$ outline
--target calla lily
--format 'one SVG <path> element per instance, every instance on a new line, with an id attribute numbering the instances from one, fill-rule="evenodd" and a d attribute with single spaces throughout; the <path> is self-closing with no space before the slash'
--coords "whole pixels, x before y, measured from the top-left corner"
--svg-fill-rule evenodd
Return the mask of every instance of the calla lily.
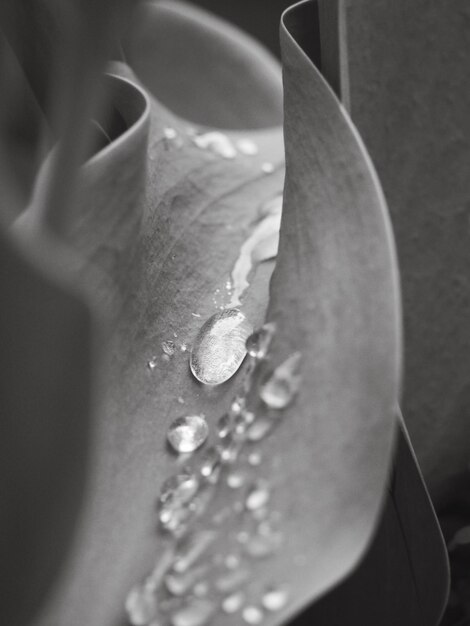
<path id="1" fill-rule="evenodd" d="M 182 466 L 167 448 L 166 435 L 171 422 L 185 411 L 206 415 L 214 441 L 214 424 L 228 407 L 240 384 L 240 375 L 215 388 L 204 388 L 191 377 L 184 346 L 191 345 L 203 322 L 226 303 L 223 292 L 241 248 L 259 220 L 259 209 L 283 191 L 284 197 L 278 257 L 260 264 L 242 298 L 242 310 L 256 328 L 267 319 L 277 325 L 267 370 L 299 351 L 301 355 L 301 384 L 295 402 L 286 407 L 277 429 L 260 444 L 264 461 L 256 471 L 269 487 L 272 505 L 280 515 L 284 541 L 272 559 L 250 562 L 250 593 L 257 597 L 275 581 L 290 587 L 289 603 L 265 617 L 265 624 L 281 624 L 324 595 L 355 569 L 368 550 L 384 510 L 379 538 L 392 527 L 400 547 L 397 572 L 406 571 L 409 582 L 424 548 L 408 549 L 406 538 L 398 537 L 399 528 L 415 528 L 415 520 L 407 518 L 404 466 L 423 520 L 421 531 L 433 548 L 438 580 L 434 587 L 424 573 L 412 582 L 414 591 L 432 589 L 436 599 L 426 610 L 430 620 L 438 620 L 445 594 L 445 560 L 432 509 L 397 415 L 401 376 L 401 316 L 398 270 L 386 204 L 373 165 L 351 120 L 308 54 L 307 38 L 315 4 L 305 1 L 285 14 L 281 31 L 284 89 L 284 135 L 280 124 L 281 70 L 263 50 L 233 28 L 181 3 L 141 4 L 123 49 L 130 66 L 116 65 L 106 79 L 111 104 L 125 128 L 80 169 L 78 205 L 60 228 L 61 242 L 74 264 L 67 264 L 65 294 L 71 293 L 74 282 L 84 287 L 73 306 L 83 318 L 76 356 L 60 353 L 62 336 L 49 349 L 51 362 L 63 372 L 66 361 L 80 364 L 74 378 L 81 402 L 69 396 L 70 407 L 47 407 L 55 421 L 64 411 L 84 438 L 92 415 L 90 453 L 78 444 L 73 453 L 81 457 L 88 476 L 79 528 L 62 571 L 36 624 L 115 626 L 125 624 L 124 601 L 130 588 L 159 563 L 172 540 L 156 528 L 155 502 L 163 483 Z M 89 311 L 97 306 L 108 319 L 109 337 L 101 346 L 101 367 L 94 411 L 83 405 L 91 386 L 86 357 L 90 352 Z M 225 159 L 194 144 L 194 128 L 201 125 L 221 133 L 234 145 L 247 138 L 257 146 L 257 153 Z M 15 236 L 22 240 L 36 222 L 37 207 L 43 206 L 51 168 L 46 162 L 38 178 L 31 205 L 15 226 Z M 233 491 L 221 485 L 214 501 L 197 523 L 199 528 L 211 525 L 213 516 L 234 502 Z M 211 553 L 225 555 L 241 519 L 231 515 L 218 531 Z M 81 472 L 72 469 L 59 476 L 79 499 L 81 493 L 74 483 Z M 52 536 L 39 531 L 32 539 L 44 550 Z M 393 481 L 389 483 L 395 438 L 399 447 Z M 177 350 L 164 360 L 161 345 L 171 340 Z M 188 55 L 181 52 L 181 34 L 192 37 Z M 332 619 L 327 597 L 320 607 L 326 623 Z M 68 320 L 66 304 L 57 303 L 57 319 Z M 212 78 L 199 58 L 214 59 Z M 49 527 L 51 534 L 64 526 L 59 519 Z M 22 256 L 18 254 L 11 263 L 19 268 Z M 28 373 L 26 390 L 35 378 Z M 82 418 L 71 411 L 82 407 Z"/>

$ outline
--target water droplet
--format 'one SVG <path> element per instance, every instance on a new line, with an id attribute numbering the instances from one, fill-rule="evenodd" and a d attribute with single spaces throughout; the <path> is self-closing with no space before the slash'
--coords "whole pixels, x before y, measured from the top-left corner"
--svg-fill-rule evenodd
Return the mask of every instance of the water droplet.
<path id="1" fill-rule="evenodd" d="M 274 172 L 274 168 L 275 169 L 273 164 L 269 162 L 266 162 L 262 164 L 261 168 L 262 172 L 266 174 L 270 174 Z"/>
<path id="2" fill-rule="evenodd" d="M 187 473 L 183 473 L 170 478 L 163 484 L 158 503 L 159 517 L 160 522 L 163 528 L 177 534 L 182 530 L 185 523 L 191 515 L 191 511 L 188 506 L 194 498 L 199 488 L 199 482 L 195 476 Z"/>
<path id="3" fill-rule="evenodd" d="M 165 139 L 172 140 L 176 138 L 177 136 L 177 132 L 174 128 L 168 127 L 167 127 L 163 129 L 163 132 Z"/>
<path id="4" fill-rule="evenodd" d="M 260 388 L 260 397 L 269 408 L 278 409 L 282 409 L 288 406 L 292 401 L 298 391 L 300 386 L 301 378 L 297 373 L 301 358 L 301 352 L 295 352 L 276 368 L 271 376 L 264 385 Z"/>
<path id="5" fill-rule="evenodd" d="M 246 477 L 241 471 L 235 471 L 227 475 L 227 485 L 233 489 L 237 489 L 241 487 L 245 484 Z"/>
<path id="6" fill-rule="evenodd" d="M 171 622 L 172 626 L 204 626 L 208 622 L 215 612 L 216 608 L 215 604 L 206 599 L 196 598 L 187 602 L 185 606 L 175 611 L 171 616 Z"/>
<path id="7" fill-rule="evenodd" d="M 214 131 L 193 136 L 193 141 L 200 149 L 208 149 L 226 159 L 232 159 L 237 156 L 237 152 L 229 137 L 222 133 L 217 131 Z"/>
<path id="8" fill-rule="evenodd" d="M 235 416 L 241 414 L 245 409 L 245 402 L 246 404 L 245 398 L 241 396 L 237 396 L 232 402 L 230 409 L 231 416 Z"/>
<path id="9" fill-rule="evenodd" d="M 161 360 L 165 362 L 169 362 L 170 360 L 170 356 L 165 353 L 161 356 Z"/>
<path id="10" fill-rule="evenodd" d="M 252 442 L 256 442 L 261 440 L 271 431 L 274 426 L 274 422 L 266 417 L 262 417 L 257 419 L 250 427 L 247 432 L 247 436 L 248 440 Z"/>
<path id="11" fill-rule="evenodd" d="M 229 435 L 231 430 L 231 418 L 229 414 L 225 413 L 219 418 L 218 423 L 218 436 L 223 439 Z"/>
<path id="12" fill-rule="evenodd" d="M 240 557 L 236 555 L 232 554 L 230 554 L 225 557 L 224 562 L 225 566 L 229 569 L 235 569 L 239 567 L 240 563 Z"/>
<path id="13" fill-rule="evenodd" d="M 171 340 L 167 340 L 162 342 L 161 346 L 164 353 L 169 356 L 173 356 L 175 352 L 176 348 L 175 342 Z"/>
<path id="14" fill-rule="evenodd" d="M 278 611 L 284 608 L 288 601 L 289 595 L 287 589 L 283 587 L 280 587 L 267 590 L 262 597 L 262 604 L 265 609 L 269 611 L 274 612 Z"/>
<path id="15" fill-rule="evenodd" d="M 182 343 L 184 344 L 181 344 L 180 348 L 181 352 L 186 352 L 188 349 L 188 347 L 186 343 Z"/>
<path id="16" fill-rule="evenodd" d="M 208 531 L 201 531 L 189 539 L 184 551 L 181 551 L 177 556 L 173 566 L 174 571 L 178 573 L 185 573 L 206 551 L 214 541 L 217 535 L 214 531 L 206 530 Z"/>
<path id="17" fill-rule="evenodd" d="M 243 620 L 250 625 L 255 625 L 260 624 L 263 620 L 264 616 L 263 612 L 260 608 L 253 606 L 248 606 L 244 608 L 242 614 Z"/>
<path id="18" fill-rule="evenodd" d="M 258 147 L 256 143 L 250 139 L 246 138 L 240 138 L 236 143 L 238 150 L 243 154 L 249 156 L 255 156 L 258 152 Z"/>
<path id="19" fill-rule="evenodd" d="M 147 365 L 149 370 L 152 371 L 156 368 L 158 364 L 158 360 L 156 356 L 154 356 L 148 361 Z"/>
<path id="20" fill-rule="evenodd" d="M 261 464 L 262 460 L 262 456 L 260 452 L 258 451 L 254 451 L 249 454 L 248 459 L 248 463 L 252 466 L 258 466 Z"/>
<path id="21" fill-rule="evenodd" d="M 133 588 L 128 595 L 125 604 L 126 609 L 130 623 L 134 626 L 145 626 L 156 617 L 157 609 L 157 601 L 152 587 L 147 585 L 144 583 Z"/>
<path id="22" fill-rule="evenodd" d="M 235 307 L 240 306 L 241 300 L 243 295 L 249 286 L 248 278 L 260 263 L 277 255 L 277 250 L 279 242 L 279 236 L 281 220 L 281 215 L 269 215 L 258 223 L 240 248 L 240 252 L 231 272 L 231 278 L 233 289 L 229 305 L 231 307 Z"/>
<path id="23" fill-rule="evenodd" d="M 180 396 L 180 398 L 179 396 L 177 400 L 178 402 L 178 403 L 183 405 L 185 404 L 185 400 Z"/>
<path id="24" fill-rule="evenodd" d="M 251 334 L 252 328 L 243 313 L 237 309 L 226 309 L 213 315 L 204 323 L 196 337 L 190 355 L 190 368 L 196 379 L 207 385 L 218 385 L 232 377 L 239 368 L 246 354 L 246 349 L 245 345 L 247 337 Z"/>
<path id="25" fill-rule="evenodd" d="M 209 429 L 204 415 L 192 415 L 177 418 L 169 427 L 167 435 L 167 439 L 175 451 L 179 453 L 188 453 L 193 452 L 201 446 L 206 440 L 209 433 Z"/>
<path id="26" fill-rule="evenodd" d="M 238 457 L 241 447 L 241 441 L 233 438 L 232 436 L 228 436 L 223 439 L 221 444 L 217 447 L 220 459 L 223 464 L 231 464 L 235 462 Z"/>
<path id="27" fill-rule="evenodd" d="M 248 579 L 250 575 L 249 570 L 245 568 L 239 568 L 225 574 L 218 576 L 215 582 L 215 585 L 218 590 L 223 593 L 228 593 L 233 591 L 238 588 L 245 583 Z"/>
<path id="28" fill-rule="evenodd" d="M 222 609 L 225 613 L 230 614 L 236 613 L 241 609 L 243 605 L 245 600 L 245 595 L 241 592 L 237 592 L 228 596 L 223 600 L 222 605 Z"/>
<path id="29" fill-rule="evenodd" d="M 208 595 L 209 589 L 210 589 L 209 584 L 205 581 L 201 581 L 194 586 L 193 592 L 196 597 L 202 598 Z"/>
<path id="30" fill-rule="evenodd" d="M 246 348 L 249 355 L 257 359 L 264 359 L 267 354 L 273 337 L 275 332 L 275 324 L 271 322 L 265 324 L 259 329 L 249 336 L 246 343 Z"/>
<path id="31" fill-rule="evenodd" d="M 248 510 L 253 511 L 260 508 L 265 506 L 269 500 L 270 496 L 270 493 L 266 485 L 262 484 L 258 484 L 253 486 L 246 498 L 245 505 Z"/>
<path id="32" fill-rule="evenodd" d="M 169 573 L 164 577 L 165 586 L 169 593 L 175 596 L 182 596 L 188 593 L 192 589 L 199 579 L 207 573 L 209 566 L 206 564 L 194 569 L 193 569 L 184 573 Z"/>
<path id="33" fill-rule="evenodd" d="M 238 531 L 236 538 L 239 544 L 245 544 L 249 541 L 250 537 L 250 534 L 246 531 L 240 531 L 239 533 Z"/>
<path id="34" fill-rule="evenodd" d="M 201 458 L 199 469 L 200 474 L 206 479 L 213 482 L 217 481 L 220 471 L 221 465 L 221 461 L 219 453 L 214 447 L 211 447 L 206 450 Z"/>
<path id="35" fill-rule="evenodd" d="M 248 542 L 244 546 L 244 551 L 250 556 L 254 558 L 264 558 L 273 554 L 277 551 L 282 544 L 283 538 L 282 533 L 271 529 L 269 533 L 260 533 L 258 528 L 258 533 L 251 536 Z"/>

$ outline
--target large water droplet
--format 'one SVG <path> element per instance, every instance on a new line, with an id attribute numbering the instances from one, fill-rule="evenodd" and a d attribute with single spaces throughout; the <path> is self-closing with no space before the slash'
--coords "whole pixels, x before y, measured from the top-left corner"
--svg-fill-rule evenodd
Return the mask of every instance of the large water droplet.
<path id="1" fill-rule="evenodd" d="M 270 494 L 268 487 L 261 483 L 252 487 L 245 500 L 245 505 L 247 509 L 253 511 L 260 508 L 265 506 L 269 500 Z"/>
<path id="2" fill-rule="evenodd" d="M 267 590 L 262 597 L 262 604 L 265 609 L 269 611 L 274 612 L 278 611 L 284 608 L 288 601 L 289 597 L 288 590 L 284 587 L 280 587 Z"/>
<path id="3" fill-rule="evenodd" d="M 288 406 L 292 401 L 298 391 L 300 386 L 301 378 L 297 373 L 301 358 L 301 352 L 295 352 L 276 368 L 270 377 L 260 390 L 260 397 L 269 408 L 278 409 L 282 409 Z"/>
<path id="4" fill-rule="evenodd" d="M 130 623 L 134 626 L 145 626 L 151 622 L 156 617 L 157 611 L 157 601 L 152 586 L 147 585 L 145 584 L 137 586 L 131 590 L 126 599 L 125 606 Z"/>
<path id="5" fill-rule="evenodd" d="M 245 597 L 242 592 L 237 592 L 228 596 L 223 600 L 222 605 L 222 610 L 228 614 L 232 614 L 238 612 L 242 607 L 244 603 Z"/>
<path id="6" fill-rule="evenodd" d="M 201 447 L 208 437 L 209 429 L 204 415 L 192 415 L 188 416 L 180 417 L 173 421 L 168 430 L 167 439 L 175 451 L 179 453 L 190 453 Z"/>
<path id="7" fill-rule="evenodd" d="M 259 608 L 255 606 L 248 606 L 244 608 L 242 614 L 243 620 L 250 625 L 255 625 L 260 624 L 263 620 L 264 616 L 263 611 Z"/>
<path id="8" fill-rule="evenodd" d="M 246 343 L 246 347 L 249 355 L 257 359 L 264 359 L 267 354 L 273 337 L 275 332 L 275 324 L 271 322 L 265 324 L 259 329 L 249 336 Z"/>
<path id="9" fill-rule="evenodd" d="M 204 323 L 195 339 L 190 356 L 190 368 L 197 380 L 208 385 L 218 385 L 232 377 L 239 368 L 246 354 L 245 341 L 252 332 L 252 327 L 242 312 L 237 309 L 227 309 L 213 315 Z"/>
<path id="10" fill-rule="evenodd" d="M 204 626 L 210 619 L 216 611 L 216 607 L 214 603 L 206 599 L 194 598 L 188 602 L 181 608 L 175 611 L 171 616 L 171 622 L 172 626 Z"/>

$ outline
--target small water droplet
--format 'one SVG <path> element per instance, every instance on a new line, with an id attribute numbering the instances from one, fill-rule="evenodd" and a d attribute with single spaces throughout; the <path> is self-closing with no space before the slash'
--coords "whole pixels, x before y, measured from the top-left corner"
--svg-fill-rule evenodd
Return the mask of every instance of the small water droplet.
<path id="1" fill-rule="evenodd" d="M 244 603 L 245 599 L 245 595 L 241 592 L 237 592 L 228 596 L 223 600 L 222 605 L 222 610 L 227 614 L 232 614 L 238 612 L 242 607 Z"/>
<path id="2" fill-rule="evenodd" d="M 269 162 L 266 162 L 262 164 L 261 168 L 262 172 L 266 174 L 270 174 L 274 172 L 274 168 L 275 169 L 273 164 Z"/>
<path id="3" fill-rule="evenodd" d="M 201 531 L 189 539 L 184 551 L 180 551 L 173 565 L 174 572 L 185 573 L 206 551 L 214 541 L 217 535 L 214 531 L 206 530 L 208 531 Z"/>
<path id="4" fill-rule="evenodd" d="M 218 576 L 215 582 L 215 585 L 218 590 L 223 593 L 228 593 L 233 591 L 241 586 L 249 579 L 250 573 L 248 569 L 240 567 L 229 572 L 225 574 Z"/>
<path id="5" fill-rule="evenodd" d="M 284 608 L 288 601 L 289 597 L 288 590 L 284 587 L 279 587 L 267 590 L 262 597 L 262 604 L 265 609 L 271 612 L 276 612 Z"/>
<path id="6" fill-rule="evenodd" d="M 243 154 L 247 156 L 255 156 L 258 152 L 258 147 L 256 143 L 250 139 L 246 138 L 240 138 L 236 143 L 238 150 Z"/>
<path id="7" fill-rule="evenodd" d="M 265 506 L 269 500 L 270 496 L 270 492 L 266 485 L 259 483 L 261 484 L 254 485 L 248 494 L 246 498 L 245 505 L 248 510 L 253 511 L 260 508 Z"/>
<path id="8" fill-rule="evenodd" d="M 243 620 L 250 625 L 255 625 L 260 624 L 263 620 L 264 616 L 263 612 L 260 608 L 253 606 L 248 606 L 244 608 L 242 614 Z"/>
<path id="9" fill-rule="evenodd" d="M 231 431 L 231 418 L 229 414 L 225 413 L 219 418 L 217 428 L 218 432 L 218 436 L 223 439 L 229 435 Z"/>
<path id="10" fill-rule="evenodd" d="M 175 352 L 176 348 L 174 341 L 170 340 L 167 340 L 162 342 L 161 346 L 164 353 L 169 356 L 173 356 Z"/>
<path id="11" fill-rule="evenodd" d="M 189 601 L 181 608 L 175 611 L 171 616 L 171 622 L 172 626 L 204 626 L 209 621 L 216 611 L 216 605 L 208 600 L 200 598 L 194 598 Z"/>
<path id="12" fill-rule="evenodd" d="M 275 324 L 270 322 L 265 324 L 248 337 L 246 344 L 246 348 L 249 355 L 257 359 L 264 359 L 267 354 L 273 337 L 275 332 Z"/>
<path id="13" fill-rule="evenodd" d="M 149 370 L 152 371 L 157 367 L 158 363 L 158 358 L 155 356 L 154 356 L 148 361 L 147 365 Z"/>
<path id="14" fill-rule="evenodd" d="M 240 396 L 238 396 L 232 401 L 230 409 L 231 415 L 235 416 L 240 414 L 244 411 L 246 402 L 244 397 Z"/>
<path id="15" fill-rule="evenodd" d="M 126 609 L 130 623 L 134 626 L 145 626 L 156 617 L 157 609 L 157 601 L 152 587 L 147 585 L 144 583 L 133 588 L 128 595 L 125 604 Z"/>
<path id="16" fill-rule="evenodd" d="M 190 368 L 196 379 L 207 385 L 217 385 L 223 383 L 234 375 L 239 368 L 245 357 L 246 353 L 245 343 L 247 338 L 252 332 L 252 328 L 244 314 L 237 309 L 226 309 L 213 315 L 204 323 L 196 337 L 190 355 Z"/>
<path id="17" fill-rule="evenodd" d="M 282 409 L 288 406 L 292 401 L 298 391 L 300 386 L 301 378 L 297 373 L 301 358 L 301 352 L 295 352 L 276 368 L 270 378 L 263 385 L 260 390 L 260 397 L 269 408 L 278 409 Z"/>
<path id="18" fill-rule="evenodd" d="M 194 586 L 193 592 L 196 597 L 202 598 L 207 596 L 210 588 L 208 583 L 205 581 L 201 581 Z"/>
<path id="19" fill-rule="evenodd" d="M 167 362 L 167 364 L 170 360 L 170 356 L 165 353 L 161 356 L 161 360 L 164 362 Z"/>
<path id="20" fill-rule="evenodd" d="M 266 417 L 262 417 L 257 419 L 249 428 L 247 432 L 247 439 L 252 442 L 257 442 L 261 440 L 271 431 L 274 426 L 274 422 Z"/>
<path id="21" fill-rule="evenodd" d="M 189 453 L 194 451 L 204 444 L 209 434 L 209 429 L 204 415 L 191 415 L 189 416 L 180 417 L 173 421 L 168 430 L 167 439 L 175 451 L 179 453 Z"/>
<path id="22" fill-rule="evenodd" d="M 221 444 L 217 448 L 221 462 L 224 464 L 230 464 L 234 463 L 237 459 L 241 448 L 241 441 L 233 438 L 231 435 L 223 439 Z"/>
<path id="23" fill-rule="evenodd" d="M 273 554 L 277 551 L 282 544 L 283 539 L 282 532 L 271 530 L 271 532 L 263 534 L 258 533 L 251 536 L 248 542 L 244 546 L 244 551 L 250 556 L 254 558 L 264 558 Z"/>
<path id="24" fill-rule="evenodd" d="M 240 471 L 235 471 L 228 474 L 226 481 L 228 486 L 233 489 L 237 489 L 243 486 L 246 480 L 246 476 Z"/>
<path id="25" fill-rule="evenodd" d="M 190 570 L 184 573 L 169 573 L 164 577 L 165 586 L 169 593 L 175 596 L 182 596 L 187 594 L 192 589 L 199 579 L 203 577 L 207 572 L 210 567 L 206 564 L 194 569 Z"/>
<path id="26" fill-rule="evenodd" d="M 172 140 L 176 138 L 177 136 L 177 132 L 174 128 L 168 127 L 167 127 L 163 129 L 163 132 L 165 139 Z"/>
<path id="27" fill-rule="evenodd" d="M 186 343 L 182 343 L 184 344 L 181 344 L 180 348 L 181 352 L 186 352 L 188 349 L 188 347 Z"/>
<path id="28" fill-rule="evenodd" d="M 232 159 L 237 156 L 237 152 L 229 137 L 222 133 L 217 131 L 212 131 L 207 133 L 196 135 L 192 139 L 196 146 L 202 149 L 208 149 L 226 159 Z"/>
<path id="29" fill-rule="evenodd" d="M 199 482 L 195 476 L 188 473 L 182 473 L 171 477 L 163 484 L 158 503 L 159 519 L 162 527 L 176 534 L 180 532 L 191 515 L 191 511 L 188 506 L 194 498 L 199 488 Z"/>
<path id="30" fill-rule="evenodd" d="M 245 544 L 249 541 L 250 537 L 250 534 L 246 531 L 240 531 L 239 533 L 238 531 L 236 538 L 239 544 Z"/>
<path id="31" fill-rule="evenodd" d="M 221 461 L 219 453 L 214 447 L 211 447 L 206 450 L 201 458 L 199 469 L 200 474 L 206 479 L 209 480 L 215 476 L 217 480 L 219 474 L 221 465 Z"/>
<path id="32" fill-rule="evenodd" d="M 196 318 L 201 318 L 201 314 L 192 312 L 191 315 Z"/>
<path id="33" fill-rule="evenodd" d="M 229 569 L 235 569 L 239 567 L 240 563 L 240 557 L 234 554 L 230 554 L 225 557 L 224 562 L 225 566 Z"/>
<path id="34" fill-rule="evenodd" d="M 178 403 L 183 405 L 185 404 L 185 400 L 180 396 L 180 398 L 179 396 L 177 400 L 178 402 Z"/>
<path id="35" fill-rule="evenodd" d="M 254 451 L 249 454 L 248 459 L 248 463 L 252 466 L 258 466 L 260 465 L 262 461 L 262 457 L 261 452 L 257 451 Z"/>

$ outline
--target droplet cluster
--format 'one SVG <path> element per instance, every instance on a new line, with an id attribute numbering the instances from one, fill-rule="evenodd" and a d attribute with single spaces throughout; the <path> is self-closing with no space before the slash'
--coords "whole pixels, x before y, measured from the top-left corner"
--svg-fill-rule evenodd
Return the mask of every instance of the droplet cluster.
<path id="1" fill-rule="evenodd" d="M 160 539 L 169 546 L 148 576 L 130 591 L 125 603 L 129 623 L 135 626 L 206 626 L 214 620 L 218 612 L 238 616 L 239 623 L 261 624 L 267 613 L 281 611 L 290 600 L 287 586 L 274 582 L 255 598 L 250 590 L 251 569 L 254 560 L 271 558 L 283 545 L 282 518 L 272 507 L 274 493 L 269 481 L 262 476 L 262 455 L 259 444 L 280 422 L 282 410 L 293 401 L 300 385 L 300 353 L 295 353 L 274 369 L 268 379 L 258 384 L 257 365 L 268 357 L 271 342 L 275 334 L 275 324 L 269 323 L 243 339 L 248 361 L 239 393 L 234 397 L 226 413 L 217 420 L 211 443 L 206 445 L 210 434 L 207 420 L 201 415 L 190 415 L 178 418 L 171 424 L 167 434 L 169 445 L 177 454 L 186 455 L 183 467 L 163 483 L 157 501 L 157 514 Z M 233 495 L 220 508 L 212 507 L 220 490 Z M 235 535 L 229 533 L 225 527 L 236 516 L 239 521 Z M 259 415 L 251 406 L 262 408 Z"/>

